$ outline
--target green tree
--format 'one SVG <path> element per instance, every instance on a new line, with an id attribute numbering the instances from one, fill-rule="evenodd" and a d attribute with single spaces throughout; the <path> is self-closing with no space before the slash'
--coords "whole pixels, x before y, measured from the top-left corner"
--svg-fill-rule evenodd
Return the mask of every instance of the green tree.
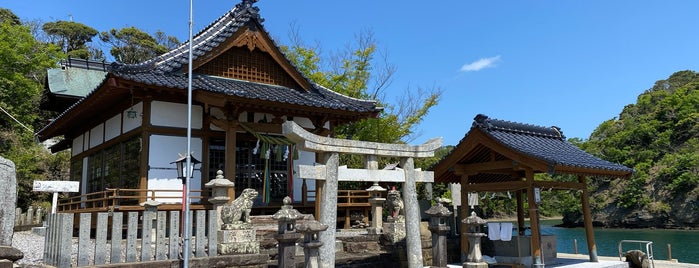
<path id="1" fill-rule="evenodd" d="M 181 43 L 176 38 L 171 36 L 167 36 L 161 31 L 156 32 L 156 38 L 135 27 L 127 27 L 119 30 L 115 29 L 100 33 L 100 38 L 102 41 L 112 45 L 110 52 L 117 62 L 129 64 L 136 64 L 153 58 L 167 52 Z"/>
<path id="2" fill-rule="evenodd" d="M 102 53 L 97 51 L 93 48 L 88 47 L 87 43 L 91 42 L 93 37 L 94 37 L 98 34 L 97 30 L 82 23 L 70 21 L 59 21 L 53 22 L 48 22 L 43 25 L 42 29 L 47 35 L 51 43 L 55 44 L 60 47 L 67 55 L 74 58 L 89 59 L 98 58 Z"/>
<path id="3" fill-rule="evenodd" d="M 4 66 L 0 70 L 0 105 L 8 114 L 3 114 L 3 119 L 0 123 L 0 129 L 12 129 L 20 127 L 16 121 L 30 126 L 37 119 L 38 105 L 42 88 L 40 82 L 45 75 L 45 69 L 54 66 L 61 54 L 56 47 L 52 45 L 43 44 L 34 39 L 27 26 L 18 25 L 5 21 L 0 26 L 0 65 Z M 8 118 L 10 115 L 16 119 Z"/>
<path id="4" fill-rule="evenodd" d="M 389 143 L 405 143 L 411 141 L 414 137 L 416 127 L 433 106 L 437 105 L 441 92 L 438 88 L 425 89 L 420 87 L 415 90 L 406 89 L 394 105 L 385 96 L 385 91 L 391 83 L 393 75 L 397 69 L 388 62 L 385 53 L 377 60 L 377 45 L 372 32 L 365 31 L 356 36 L 355 45 L 349 45 L 346 49 L 327 58 L 321 57 L 318 47 L 305 46 L 295 33 L 292 34 L 292 45 L 281 47 L 293 64 L 309 78 L 322 86 L 351 97 L 376 100 L 379 106 L 385 107 L 377 119 L 368 119 L 336 127 L 334 135 L 339 138 Z"/>
<path id="5" fill-rule="evenodd" d="M 3 8 L 0 8 L 0 22 L 8 22 L 13 25 L 20 25 L 21 23 L 20 19 L 14 14 L 11 10 Z"/>
<path id="6" fill-rule="evenodd" d="M 364 31 L 357 35 L 353 45 L 348 45 L 345 50 L 333 54 L 324 58 L 319 47 L 307 47 L 298 36 L 297 29 L 292 29 L 291 39 L 291 46 L 281 46 L 282 50 L 293 64 L 307 77 L 318 84 L 329 89 L 348 96 L 356 98 L 377 100 L 377 106 L 385 108 L 377 118 L 366 119 L 343 125 L 335 126 L 333 135 L 338 138 L 387 143 L 408 143 L 414 136 L 416 127 L 433 106 L 437 105 L 441 92 L 437 89 L 428 89 L 419 88 L 413 92 L 407 88 L 395 105 L 391 104 L 385 97 L 384 91 L 391 83 L 392 76 L 396 72 L 396 68 L 389 63 L 385 53 L 377 55 L 377 44 L 371 31 Z M 351 167 L 363 167 L 363 157 L 355 155 L 342 155 L 340 162 Z M 352 183 L 341 183 L 340 188 L 364 189 L 367 185 Z M 382 158 L 378 160 L 380 167 L 389 163 L 398 163 L 399 159 L 390 159 Z"/>
<path id="7" fill-rule="evenodd" d="M 60 179 L 66 179 L 68 152 L 52 155 L 42 144 L 36 143 L 34 137 L 34 129 L 45 124 L 38 120 L 38 103 L 42 89 L 41 82 L 45 78 L 45 69 L 53 67 L 63 56 L 59 48 L 52 44 L 43 43 L 36 40 L 32 34 L 30 26 L 16 23 L 16 20 L 11 19 L 0 22 L 0 63 L 3 67 L 0 71 L 0 125 L 0 155 L 14 162 L 17 168 L 18 192 L 18 205 L 25 209 L 29 204 L 38 205 L 48 197 L 32 192 L 32 184 L 34 180 Z M 13 17 L 13 13 L 3 13 L 5 17 Z"/>

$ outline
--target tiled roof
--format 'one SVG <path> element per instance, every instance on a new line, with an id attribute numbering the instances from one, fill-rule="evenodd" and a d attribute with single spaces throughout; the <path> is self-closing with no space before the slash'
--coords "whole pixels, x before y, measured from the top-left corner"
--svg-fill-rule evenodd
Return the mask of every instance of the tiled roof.
<path id="1" fill-rule="evenodd" d="M 308 92 L 302 92 L 298 90 L 275 85 L 271 85 L 205 75 L 194 74 L 192 89 L 209 91 L 238 97 L 278 102 L 283 103 L 364 113 L 377 111 L 376 101 L 363 100 L 345 96 L 311 82 L 313 86 Z M 183 89 L 187 89 L 187 78 L 181 70 L 188 62 L 189 43 L 184 43 L 179 47 L 153 59 L 139 64 L 128 64 L 113 63 L 110 67 L 110 71 L 114 76 L 144 84 Z M 244 0 L 193 37 L 193 61 L 215 48 L 236 32 L 249 21 L 254 20 L 261 24 L 264 20 L 258 14 L 260 8 L 252 6 L 253 0 Z"/>
<path id="2" fill-rule="evenodd" d="M 633 170 L 625 166 L 607 161 L 594 156 L 584 151 L 567 141 L 559 128 L 554 126 L 550 128 L 489 118 L 485 115 L 479 114 L 475 118 L 471 129 L 478 128 L 482 130 L 488 135 L 513 150 L 542 160 L 548 163 L 552 166 L 559 166 L 559 165 L 589 169 L 604 170 L 626 172 L 632 172 Z"/>

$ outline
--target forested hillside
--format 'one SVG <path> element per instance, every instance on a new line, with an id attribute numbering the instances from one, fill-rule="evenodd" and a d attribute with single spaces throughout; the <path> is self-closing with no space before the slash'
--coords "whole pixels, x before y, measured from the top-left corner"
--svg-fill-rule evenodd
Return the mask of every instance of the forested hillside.
<path id="1" fill-rule="evenodd" d="M 584 150 L 610 161 L 620 163 L 635 169 L 635 174 L 629 179 L 594 179 L 592 186 L 592 204 L 595 223 L 610 227 L 648 227 L 671 228 L 699 227 L 699 73 L 692 71 L 679 71 L 664 80 L 660 80 L 638 97 L 637 102 L 626 106 L 617 118 L 611 119 L 602 123 L 581 146 Z"/>

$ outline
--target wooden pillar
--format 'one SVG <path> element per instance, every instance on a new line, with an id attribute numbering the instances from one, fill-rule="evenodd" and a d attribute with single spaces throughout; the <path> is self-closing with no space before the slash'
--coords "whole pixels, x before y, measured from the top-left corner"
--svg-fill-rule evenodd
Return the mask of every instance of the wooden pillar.
<path id="1" fill-rule="evenodd" d="M 592 223 L 592 218 L 590 206 L 586 181 L 586 176 L 579 176 L 578 179 L 581 184 L 583 190 L 581 194 L 582 208 L 583 212 L 586 237 L 588 247 L 589 257 L 590 262 L 598 262 L 598 259 L 594 234 Z"/>
<path id="2" fill-rule="evenodd" d="M 460 183 L 461 183 L 461 207 L 459 215 L 459 221 L 461 233 L 460 235 L 461 241 L 461 260 L 465 261 L 468 255 L 469 245 L 467 237 L 464 233 L 468 231 L 468 226 L 462 221 L 468 217 L 469 217 L 470 211 L 470 207 L 468 203 L 468 194 L 469 190 L 468 183 L 468 175 L 462 175 Z"/>
<path id="3" fill-rule="evenodd" d="M 524 195 L 523 197 L 524 192 L 521 190 L 517 190 L 516 193 L 517 212 L 518 230 L 518 235 L 520 236 L 524 236 L 525 234 L 525 223 L 524 202 Z"/>
<path id="4" fill-rule="evenodd" d="M 150 149 L 150 138 L 151 132 L 150 125 L 151 104 L 152 98 L 148 96 L 142 100 L 141 135 L 141 148 L 139 174 L 140 179 L 139 182 L 139 189 L 144 190 L 148 188 L 149 153 Z M 142 191 L 139 197 L 139 203 L 145 202 L 147 199 L 147 191 Z M 173 159 L 176 159 L 176 156 L 173 156 Z"/>
<path id="5" fill-rule="evenodd" d="M 531 243 L 532 263 L 535 264 L 531 267 L 540 267 L 536 265 L 544 263 L 541 245 L 541 235 L 539 223 L 539 216 L 538 205 L 535 200 L 534 185 L 533 186 L 534 179 L 534 175 L 532 169 L 526 169 L 526 179 L 529 184 L 527 188 L 527 196 L 529 208 L 529 213 L 531 233 Z"/>
<path id="6" fill-rule="evenodd" d="M 228 125 L 226 129 L 225 154 L 225 173 L 227 178 L 231 181 L 235 183 L 236 173 L 236 154 L 237 132 L 237 120 L 228 121 Z M 231 201 L 235 199 L 235 185 L 228 189 L 228 195 Z"/>

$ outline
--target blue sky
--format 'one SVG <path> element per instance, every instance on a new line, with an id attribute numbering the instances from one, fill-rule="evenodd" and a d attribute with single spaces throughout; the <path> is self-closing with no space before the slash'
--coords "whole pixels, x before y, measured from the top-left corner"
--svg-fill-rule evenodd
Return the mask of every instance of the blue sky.
<path id="1" fill-rule="evenodd" d="M 288 44 L 292 24 L 298 28 L 301 38 L 309 45 L 319 44 L 325 52 L 337 51 L 352 43 L 356 34 L 371 29 L 381 51 L 385 51 L 389 60 L 398 70 L 387 93 L 389 102 L 407 89 L 440 88 L 443 92 L 441 101 L 416 129 L 419 134 L 411 143 L 421 143 L 432 137 L 444 137 L 444 145 L 455 145 L 467 132 L 474 117 L 481 113 L 493 118 L 544 126 L 559 126 L 566 136 L 586 139 L 599 124 L 618 115 L 625 105 L 635 103 L 638 95 L 652 86 L 654 82 L 682 70 L 699 70 L 699 1 L 682 0 L 672 1 L 552 1 L 370 1 L 366 0 L 344 1 L 311 0 L 299 1 L 262 0 L 257 3 L 267 31 L 281 44 Z M 0 0 L 0 7 L 8 8 L 24 20 L 52 21 L 73 19 L 102 31 L 133 26 L 150 33 L 161 30 L 184 41 L 188 33 L 189 1 L 135 0 L 108 1 Z M 225 0 L 194 0 L 194 28 L 197 32 L 232 8 L 239 1 Z"/>

